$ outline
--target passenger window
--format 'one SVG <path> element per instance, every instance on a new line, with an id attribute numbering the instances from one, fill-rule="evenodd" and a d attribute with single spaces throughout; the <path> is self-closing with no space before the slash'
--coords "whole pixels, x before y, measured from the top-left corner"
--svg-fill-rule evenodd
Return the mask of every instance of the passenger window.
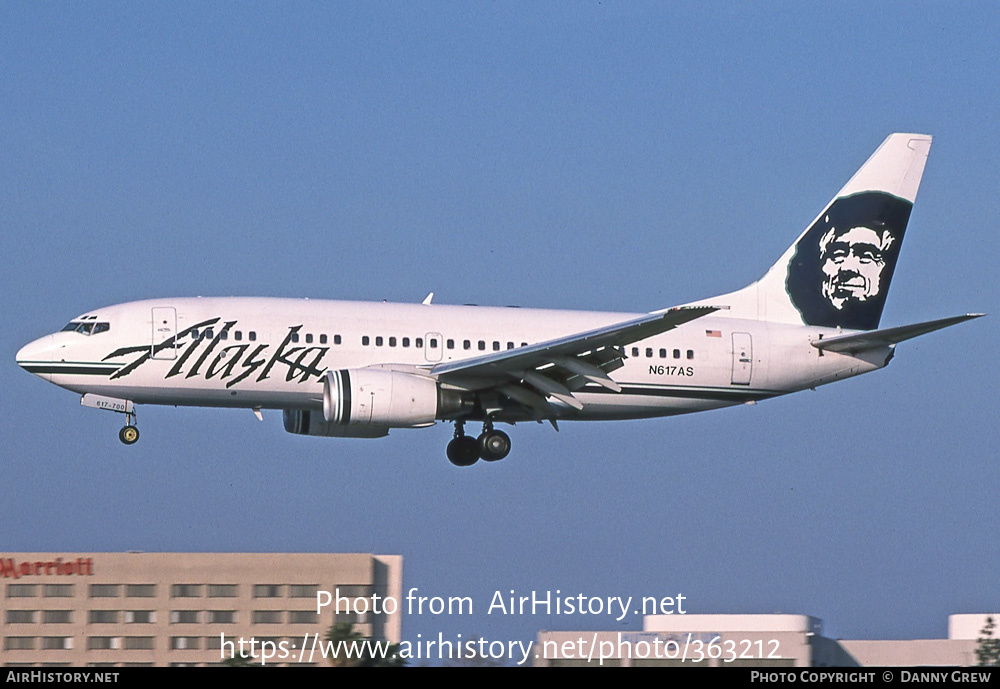
<path id="1" fill-rule="evenodd" d="M 631 354 L 634 358 L 639 356 L 639 348 L 633 346 Z"/>
<path id="2" fill-rule="evenodd" d="M 662 347 L 659 351 L 659 355 L 660 359 L 667 358 L 667 350 L 663 348 Z"/>
<path id="3" fill-rule="evenodd" d="M 421 338 L 416 338 L 415 341 L 415 347 L 419 348 L 423 348 L 423 339 Z"/>
<path id="4" fill-rule="evenodd" d="M 680 359 L 681 355 L 679 349 L 674 349 L 673 352 L 673 358 L 676 359 Z"/>
<path id="5" fill-rule="evenodd" d="M 513 349 L 514 347 L 514 343 L 510 341 L 509 340 L 506 344 L 506 348 L 509 350 Z"/>
<path id="6" fill-rule="evenodd" d="M 500 349 L 500 342 L 498 341 L 493 341 L 492 345 L 493 351 L 499 351 Z"/>
<path id="7" fill-rule="evenodd" d="M 334 344 L 339 345 L 342 343 L 341 335 L 338 334 L 334 336 Z"/>
<path id="8" fill-rule="evenodd" d="M 384 340 L 382 336 L 376 336 L 375 341 L 375 345 L 379 347 L 383 346 Z"/>
<path id="9" fill-rule="evenodd" d="M 310 334 L 306 334 L 305 339 L 306 343 L 312 344 L 313 340 L 313 334 L 309 333 Z"/>
<path id="10" fill-rule="evenodd" d="M 402 346 L 407 349 L 410 345 L 410 338 L 406 337 L 402 338 Z"/>
<path id="11" fill-rule="evenodd" d="M 646 348 L 646 358 L 652 358 L 653 356 L 653 349 L 651 348 Z"/>
<path id="12" fill-rule="evenodd" d="M 446 344 L 448 349 L 454 349 L 455 345 L 454 339 L 447 339 Z"/>
<path id="13" fill-rule="evenodd" d="M 395 347 L 397 343 L 396 337 L 389 337 L 388 341 L 390 347 Z"/>
<path id="14" fill-rule="evenodd" d="M 367 335 L 362 337 L 362 345 L 364 346 L 368 346 L 370 342 L 370 338 Z"/>
<path id="15" fill-rule="evenodd" d="M 325 334 L 320 334 L 319 339 L 319 343 L 322 344 L 327 344 L 328 340 L 327 335 Z"/>
<path id="16" fill-rule="evenodd" d="M 256 332 L 254 331 L 250 331 L 249 334 L 249 339 L 251 342 L 256 341 Z"/>
<path id="17" fill-rule="evenodd" d="M 481 351 L 485 351 L 486 347 L 486 342 L 481 340 L 479 341 L 478 342 L 478 349 Z"/>
<path id="18" fill-rule="evenodd" d="M 214 337 L 213 329 L 212 328 L 208 328 L 204 333 L 204 337 L 207 339 L 213 339 Z"/>
<path id="19" fill-rule="evenodd" d="M 235 331 L 234 333 L 234 337 L 235 341 L 241 341 L 242 339 L 242 332 L 240 331 Z"/>
<path id="20" fill-rule="evenodd" d="M 436 338 L 432 338 L 429 340 L 429 344 L 430 348 L 435 349 L 438 347 L 438 342 Z"/>
<path id="21" fill-rule="evenodd" d="M 191 337 L 196 341 L 199 337 L 199 331 L 196 329 L 192 329 L 191 332 Z"/>
<path id="22" fill-rule="evenodd" d="M 293 332 L 290 336 L 290 341 L 293 343 L 297 343 L 299 340 L 299 335 L 297 332 Z"/>
<path id="23" fill-rule="evenodd" d="M 223 340 L 227 340 L 228 338 L 228 331 L 224 330 L 220 332 L 220 339 Z"/>
<path id="24" fill-rule="evenodd" d="M 693 360 L 694 358 L 694 351 L 692 350 L 687 350 L 687 359 L 689 360 Z"/>
<path id="25" fill-rule="evenodd" d="M 522 342 L 520 346 L 522 347 L 526 347 L 528 343 L 524 342 Z"/>
<path id="26" fill-rule="evenodd" d="M 463 343 L 463 349 L 467 350 L 471 348 L 471 342 L 468 340 L 464 340 Z"/>

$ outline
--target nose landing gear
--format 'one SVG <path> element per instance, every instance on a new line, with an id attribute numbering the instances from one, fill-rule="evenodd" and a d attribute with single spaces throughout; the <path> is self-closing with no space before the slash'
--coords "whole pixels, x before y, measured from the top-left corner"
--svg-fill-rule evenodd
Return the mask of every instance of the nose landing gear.
<path id="1" fill-rule="evenodd" d="M 455 433 L 454 437 L 447 446 L 447 455 L 450 462 L 457 466 L 470 466 L 481 458 L 487 461 L 497 461 L 503 459 L 509 454 L 511 447 L 510 437 L 502 431 L 495 430 L 491 420 L 487 420 L 484 424 L 482 433 L 476 438 L 464 434 L 464 421 L 455 421 Z"/>
<path id="2" fill-rule="evenodd" d="M 133 423 L 135 416 L 134 412 L 132 413 L 126 413 L 126 425 L 119 431 L 119 438 L 122 443 L 126 445 L 131 445 L 137 442 L 139 438 L 139 430 Z"/>

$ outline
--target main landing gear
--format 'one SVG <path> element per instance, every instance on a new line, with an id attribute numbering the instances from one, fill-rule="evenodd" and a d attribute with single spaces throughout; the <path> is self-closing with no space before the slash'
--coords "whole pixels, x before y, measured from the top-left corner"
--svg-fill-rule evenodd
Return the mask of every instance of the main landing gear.
<path id="1" fill-rule="evenodd" d="M 510 437 L 502 431 L 494 430 L 492 421 L 487 420 L 484 424 L 482 433 L 477 438 L 464 435 L 464 421 L 455 421 L 455 436 L 449 443 L 447 447 L 447 455 L 450 462 L 457 466 L 471 466 L 480 458 L 489 461 L 497 461 L 503 459 L 509 454 L 511 447 Z"/>
<path id="2" fill-rule="evenodd" d="M 119 438 L 122 443 L 126 445 L 131 445 L 137 442 L 139 438 L 139 431 L 137 427 L 133 422 L 135 418 L 135 413 L 126 413 L 126 425 L 119 431 Z"/>

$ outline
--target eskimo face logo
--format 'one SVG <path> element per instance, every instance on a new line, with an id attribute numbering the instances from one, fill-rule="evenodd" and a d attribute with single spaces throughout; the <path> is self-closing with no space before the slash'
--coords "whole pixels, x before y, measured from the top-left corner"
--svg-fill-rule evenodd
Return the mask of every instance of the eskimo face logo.
<path id="1" fill-rule="evenodd" d="M 851 301 L 865 301 L 878 295 L 880 291 L 882 272 L 885 266 L 885 253 L 895 240 L 887 230 L 879 231 L 866 227 L 855 227 L 839 233 L 837 228 L 832 228 L 820 238 L 819 247 L 823 272 L 826 277 L 822 286 L 822 293 L 836 309 L 841 310 Z"/>
<path id="2" fill-rule="evenodd" d="M 806 324 L 862 330 L 877 329 L 912 205 L 909 201 L 881 192 L 865 192 L 836 199 L 799 241 L 788 267 L 786 286 L 789 296 Z"/>

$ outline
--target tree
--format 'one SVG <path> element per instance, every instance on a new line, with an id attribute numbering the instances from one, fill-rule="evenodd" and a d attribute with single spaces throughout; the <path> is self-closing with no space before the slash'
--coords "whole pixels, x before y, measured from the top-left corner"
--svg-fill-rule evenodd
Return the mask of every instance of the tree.
<path id="1" fill-rule="evenodd" d="M 992 616 L 988 616 L 984 627 L 981 631 L 981 636 L 978 640 L 978 644 L 976 649 L 977 663 L 980 666 L 1000 666 L 1000 639 L 994 637 L 995 623 Z"/>
<path id="2" fill-rule="evenodd" d="M 371 652 L 375 643 L 371 638 L 364 636 L 353 629 L 353 624 L 349 622 L 340 622 L 331 626 L 324 638 L 328 648 L 332 649 L 330 656 L 331 663 L 336 667 L 401 667 L 406 665 L 406 660 L 399 655 L 400 645 L 383 643 L 384 653 L 374 657 Z M 353 648 L 351 654 L 342 651 L 349 647 Z M 340 654 L 334 656 L 335 651 Z"/>

